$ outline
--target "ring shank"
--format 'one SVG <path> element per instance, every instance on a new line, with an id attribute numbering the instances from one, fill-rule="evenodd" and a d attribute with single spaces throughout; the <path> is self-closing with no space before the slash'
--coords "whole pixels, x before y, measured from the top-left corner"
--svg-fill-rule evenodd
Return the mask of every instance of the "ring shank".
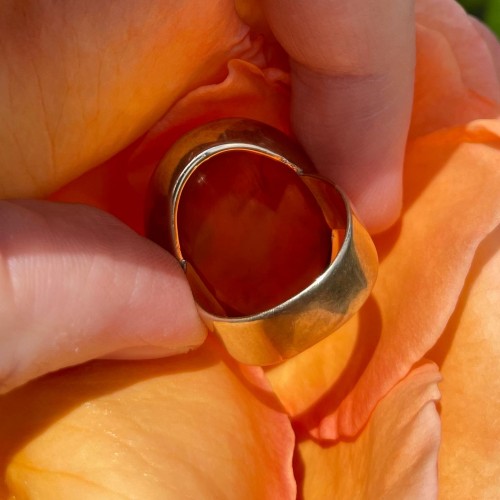
<path id="1" fill-rule="evenodd" d="M 262 365 L 273 364 L 294 356 L 328 336 L 350 318 L 362 305 L 370 293 L 376 278 L 378 264 L 376 250 L 367 231 L 352 212 L 349 201 L 339 189 L 328 181 L 315 175 L 313 166 L 301 149 L 282 133 L 264 124 L 244 119 L 226 119 L 197 128 L 179 140 L 167 153 L 157 169 L 152 182 L 153 195 L 147 223 L 147 233 L 149 237 L 172 252 L 183 265 L 196 297 L 201 285 L 195 271 L 184 259 L 178 237 L 177 218 L 180 197 L 187 180 L 199 166 L 213 156 L 230 151 L 246 151 L 266 156 L 294 170 L 314 195 L 331 230 L 345 229 L 345 235 L 340 248 L 325 271 L 311 284 L 299 293 L 275 307 L 251 316 L 239 317 L 228 317 L 221 311 L 219 315 L 209 312 L 198 303 L 200 316 L 210 330 L 217 334 L 231 355 L 242 363 Z M 216 298 L 211 311 L 217 311 Z"/>
<path id="2" fill-rule="evenodd" d="M 350 221 L 341 251 L 333 262 L 317 280 L 299 294 L 275 308 L 255 316 L 240 318 L 220 318 L 200 309 L 200 315 L 210 330 L 218 334 L 229 353 L 242 363 L 264 365 L 274 364 L 296 355 L 330 335 L 358 311 L 368 297 L 375 281 L 378 262 L 374 246 L 367 232 L 355 216 L 349 213 Z"/>

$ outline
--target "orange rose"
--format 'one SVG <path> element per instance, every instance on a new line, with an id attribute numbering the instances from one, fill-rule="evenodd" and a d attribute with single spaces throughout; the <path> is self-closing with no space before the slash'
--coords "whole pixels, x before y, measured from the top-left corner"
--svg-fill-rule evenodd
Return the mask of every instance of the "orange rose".
<path id="1" fill-rule="evenodd" d="M 493 401 L 500 393 L 495 360 L 499 270 L 500 176 L 498 170 L 500 87 L 495 65 L 499 60 L 499 46 L 481 26 L 467 17 L 452 1 L 419 0 L 416 7 L 417 58 L 414 106 L 405 158 L 402 214 L 395 226 L 375 238 L 381 261 L 380 275 L 372 297 L 356 317 L 324 341 L 291 360 L 267 370 L 237 365 L 212 337 L 193 353 L 149 361 L 96 361 L 48 375 L 0 397 L 0 462 L 5 480 L 0 495 L 17 498 L 186 498 L 294 498 L 298 487 L 304 498 L 426 498 L 436 495 L 438 484 L 443 498 L 494 497 L 500 476 Z M 8 132 L 1 135 L 5 155 L 0 172 L 0 191 L 6 197 L 51 195 L 52 200 L 85 203 L 108 211 L 142 233 L 146 186 L 153 168 L 165 150 L 179 135 L 200 123 L 225 116 L 248 116 L 290 132 L 289 68 L 278 45 L 269 39 L 269 28 L 253 3 L 239 2 L 241 16 L 265 37 L 255 37 L 233 12 L 230 2 L 208 2 L 190 1 L 189 18 L 182 9 L 149 2 L 150 8 L 135 8 L 126 30 L 98 30 L 99 24 L 126 17 L 133 1 L 78 13 L 87 17 L 72 31 L 67 21 L 78 7 L 64 6 L 59 17 L 42 8 L 28 26 L 31 31 L 24 44 L 4 44 L 3 50 L 12 74 Z M 144 318 L 145 299 L 106 297 L 107 281 L 113 280 L 107 253 L 114 252 L 123 263 L 135 260 L 136 237 L 108 221 L 109 239 L 95 234 L 85 214 L 57 204 L 53 215 L 68 232 L 67 261 L 76 247 L 94 238 L 104 252 L 91 262 L 103 290 L 101 312 L 88 311 L 88 327 L 97 338 L 71 349 L 76 329 L 58 337 L 49 361 L 38 359 L 58 317 L 75 313 L 62 298 L 63 312 L 49 298 L 31 313 L 41 326 L 26 347 L 28 367 L 0 364 L 1 379 L 7 389 L 54 367 L 63 367 L 106 354 L 125 358 L 139 347 L 146 358 L 184 350 L 201 342 L 204 336 L 183 281 L 168 258 L 152 244 L 140 267 L 129 272 L 159 305 L 150 318 Z M 31 211 L 37 202 L 1 205 L 15 214 L 15 220 L 35 225 Z M 132 327 L 114 333 L 116 309 L 106 313 L 106 300 L 116 301 Z M 177 280 L 178 302 L 161 307 L 164 280 Z M 31 246 L 16 242 L 5 248 L 28 255 L 12 269 L 25 272 Z M 62 32 L 86 49 L 74 55 L 71 44 L 58 46 L 54 34 Z M 67 211 L 87 229 L 84 240 L 66 224 Z M 18 5 L 4 24 L 12 30 L 26 18 Z M 47 255 L 59 251 L 49 235 L 35 234 Z M 66 85 L 58 89 L 60 59 L 64 61 Z M 102 224 L 100 213 L 92 212 L 94 225 Z M 110 338 L 105 350 L 101 350 L 102 336 Z M 442 403 L 436 409 L 441 378 Z M 140 338 L 134 332 L 142 328 L 148 334 Z M 24 289 L 23 302 L 34 297 Z M 4 349 L 7 327 L 0 334 Z M 5 234 L 17 234 L 13 223 Z M 150 325 L 168 323 L 167 330 Z M 25 307 L 11 302 L 6 307 Z"/>

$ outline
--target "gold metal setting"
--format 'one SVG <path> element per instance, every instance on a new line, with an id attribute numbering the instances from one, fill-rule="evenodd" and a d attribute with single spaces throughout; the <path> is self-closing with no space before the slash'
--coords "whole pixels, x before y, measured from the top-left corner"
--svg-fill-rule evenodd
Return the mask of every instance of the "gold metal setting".
<path id="1" fill-rule="evenodd" d="M 300 148 L 289 138 L 272 127 L 251 120 L 234 118 L 211 122 L 190 132 L 177 141 L 160 162 L 152 181 L 152 201 L 147 222 L 147 235 L 173 253 L 186 272 L 195 296 L 198 279 L 189 263 L 184 259 L 178 235 L 177 218 L 179 203 L 186 182 L 196 169 L 211 157 L 230 151 L 245 151 L 266 156 L 293 170 L 312 192 L 322 211 L 326 222 L 332 230 L 338 229 L 332 209 L 344 213 L 345 235 L 341 246 L 325 270 L 314 282 L 299 293 L 277 306 L 250 316 L 238 317 L 217 316 L 207 311 L 198 304 L 199 313 L 208 328 L 219 336 L 229 353 L 236 359 L 244 364 L 269 365 L 293 357 L 331 334 L 356 313 L 368 297 L 376 279 L 378 263 L 375 247 L 368 233 L 354 214 L 348 199 L 339 188 L 317 175 L 310 161 Z"/>

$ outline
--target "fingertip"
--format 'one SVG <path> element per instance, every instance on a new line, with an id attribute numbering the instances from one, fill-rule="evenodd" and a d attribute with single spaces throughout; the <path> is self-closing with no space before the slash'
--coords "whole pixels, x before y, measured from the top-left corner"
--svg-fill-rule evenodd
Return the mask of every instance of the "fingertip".
<path id="1" fill-rule="evenodd" d="M 118 352 L 128 352 L 131 357 L 152 357 L 183 352 L 203 343 L 206 333 L 184 273 L 175 258 L 151 241 L 140 236 L 112 216 L 89 207 L 38 201 L 0 202 L 0 271 L 0 289 L 3 305 L 0 309 L 0 391 L 4 392 L 46 373 Z"/>
<path id="2" fill-rule="evenodd" d="M 299 65 L 293 65 L 294 73 L 292 80 L 294 92 L 292 107 L 292 120 L 295 133 L 320 173 L 339 186 L 347 194 L 359 213 L 362 221 L 370 232 L 377 233 L 389 228 L 399 217 L 402 207 L 402 177 L 412 95 L 408 87 L 394 88 L 394 82 L 384 77 L 327 76 L 313 72 Z"/>
<path id="3" fill-rule="evenodd" d="M 369 184 L 363 191 L 356 195 L 356 189 L 353 190 L 354 194 L 351 199 L 359 218 L 368 231 L 372 234 L 378 234 L 388 229 L 396 223 L 401 216 L 403 203 L 402 181 L 399 175 L 388 175 L 386 176 L 380 176 Z"/>
<path id="4" fill-rule="evenodd" d="M 396 161 L 395 167 L 382 167 L 371 164 L 364 166 L 344 166 L 334 165 L 323 162 L 318 165 L 319 172 L 339 186 L 349 199 L 352 208 L 357 217 L 367 230 L 372 234 L 380 233 L 388 229 L 396 223 L 401 215 L 403 207 L 402 161 Z"/>
<path id="5" fill-rule="evenodd" d="M 131 285 L 131 295 L 127 302 L 127 311 L 119 318 L 117 327 L 129 335 L 129 345 L 123 344 L 120 349 L 134 349 L 138 352 L 157 348 L 173 354 L 183 352 L 187 349 L 202 344 L 206 337 L 206 329 L 201 319 L 189 285 L 182 269 L 176 259 L 150 240 L 140 238 L 145 256 L 140 267 L 130 270 L 134 281 Z M 124 269 L 121 279 L 124 283 L 128 276 Z"/>
<path id="6" fill-rule="evenodd" d="M 416 51 L 415 46 L 414 2 L 320 1 L 300 0 L 292 3 L 282 0 L 264 0 L 266 15 L 275 35 L 291 57 L 292 83 L 292 126 L 299 140 L 319 171 L 347 193 L 367 228 L 374 233 L 381 232 L 391 226 L 399 217 L 402 209 L 402 170 L 412 108 Z"/>

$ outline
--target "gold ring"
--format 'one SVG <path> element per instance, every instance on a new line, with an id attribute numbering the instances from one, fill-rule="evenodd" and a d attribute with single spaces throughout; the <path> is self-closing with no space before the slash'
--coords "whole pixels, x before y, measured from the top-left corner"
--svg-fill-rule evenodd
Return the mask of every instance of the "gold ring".
<path id="1" fill-rule="evenodd" d="M 293 357 L 331 334 L 352 316 L 366 300 L 375 282 L 378 266 L 377 254 L 371 238 L 354 213 L 348 200 L 339 188 L 317 175 L 309 159 L 291 139 L 272 127 L 251 120 L 234 118 L 212 122 L 193 130 L 178 140 L 164 156 L 153 176 L 147 222 L 147 235 L 175 255 L 185 271 L 201 316 L 208 328 L 219 336 L 229 353 L 244 364 L 269 365 Z"/>

